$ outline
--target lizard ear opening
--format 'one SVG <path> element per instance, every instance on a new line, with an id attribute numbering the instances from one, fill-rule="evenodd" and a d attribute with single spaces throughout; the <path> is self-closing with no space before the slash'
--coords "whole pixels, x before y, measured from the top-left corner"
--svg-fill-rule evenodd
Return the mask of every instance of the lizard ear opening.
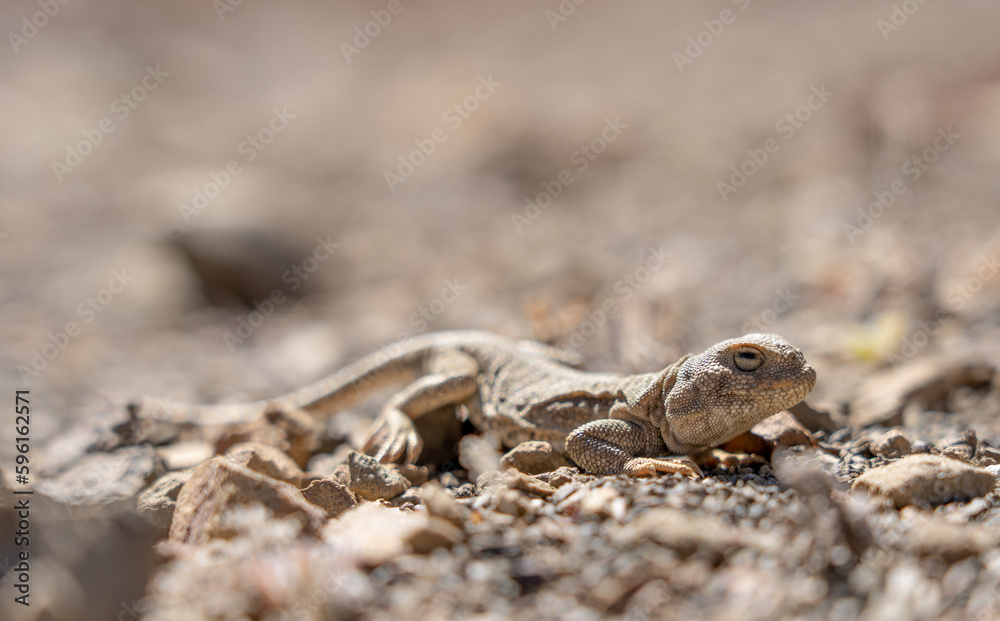
<path id="1" fill-rule="evenodd" d="M 664 396 L 668 395 L 676 383 L 679 371 L 684 362 L 694 355 L 689 353 L 680 358 L 678 361 L 666 368 L 662 386 L 662 393 Z"/>

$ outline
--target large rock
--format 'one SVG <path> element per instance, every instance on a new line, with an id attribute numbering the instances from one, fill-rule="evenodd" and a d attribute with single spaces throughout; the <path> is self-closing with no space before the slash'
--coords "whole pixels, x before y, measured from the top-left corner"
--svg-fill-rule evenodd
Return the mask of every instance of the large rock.
<path id="1" fill-rule="evenodd" d="M 549 442 L 539 441 L 527 441 L 519 444 L 505 454 L 501 459 L 501 467 L 505 469 L 512 468 L 529 475 L 535 475 L 553 471 L 561 467 L 569 466 L 569 463 L 563 454 L 554 449 Z"/>
<path id="2" fill-rule="evenodd" d="M 872 454 L 889 458 L 896 458 L 905 456 L 912 453 L 912 445 L 910 440 L 902 430 L 898 429 L 891 429 L 871 441 L 870 449 Z"/>
<path id="3" fill-rule="evenodd" d="M 217 456 L 207 461 L 197 468 L 179 492 L 169 533 L 170 542 L 182 544 L 199 545 L 219 536 L 224 536 L 229 532 L 224 518 L 232 509 L 248 505 L 264 505 L 277 518 L 295 514 L 302 518 L 307 532 L 317 532 L 327 519 L 326 511 L 306 500 L 298 490 L 290 484 L 270 477 L 233 462 L 226 458 Z"/>
<path id="4" fill-rule="evenodd" d="M 464 531 L 447 520 L 429 515 L 426 523 L 410 535 L 408 542 L 412 551 L 417 554 L 428 554 L 439 548 L 445 548 L 449 549 L 456 544 L 462 542 L 465 538 Z"/>
<path id="5" fill-rule="evenodd" d="M 908 505 L 927 507 L 955 501 L 962 501 L 988 494 L 996 485 L 996 477 L 987 470 L 947 457 L 921 454 L 909 456 L 893 463 L 868 471 L 855 480 L 851 490 L 865 490 L 872 494 L 888 498 L 898 509 Z"/>
<path id="6" fill-rule="evenodd" d="M 256 443 L 249 442 L 232 445 L 224 455 L 231 460 L 252 470 L 290 484 L 299 487 L 304 474 L 295 461 L 282 451 L 277 448 Z"/>
<path id="7" fill-rule="evenodd" d="M 139 495 L 137 505 L 138 512 L 158 527 L 164 530 L 168 529 L 172 518 L 178 496 L 182 487 L 191 478 L 194 468 L 188 470 L 169 472 L 160 477 L 148 488 Z"/>
<path id="8" fill-rule="evenodd" d="M 943 443 L 942 453 L 951 457 L 955 457 L 963 461 L 972 463 L 977 451 L 978 441 L 976 433 L 974 429 L 969 429 L 956 438 L 951 438 Z"/>
<path id="9" fill-rule="evenodd" d="M 815 446 L 815 442 L 808 431 L 793 415 L 785 410 L 767 418 L 753 426 L 749 432 L 764 440 L 772 449 L 781 446 Z"/>
<path id="10" fill-rule="evenodd" d="M 411 487 L 410 482 L 396 471 L 385 467 L 375 459 L 355 451 L 351 453 L 348 459 L 348 465 L 350 473 L 350 490 L 363 499 L 374 501 L 380 499 L 390 500 L 398 496 Z"/>
<path id="11" fill-rule="evenodd" d="M 342 483 L 328 479 L 319 479 L 313 481 L 302 491 L 302 495 L 310 502 L 324 509 L 329 517 L 334 518 L 349 509 L 356 507 L 358 503 L 353 493 Z"/>
<path id="12" fill-rule="evenodd" d="M 149 444 L 122 448 L 109 453 L 88 453 L 52 478 L 40 480 L 36 488 L 40 493 L 54 500 L 71 505 L 91 505 L 106 504 L 132 498 L 163 472 L 163 466 L 154 449 Z"/>
<path id="13" fill-rule="evenodd" d="M 955 389 L 966 386 L 977 387 L 987 386 L 992 382 L 996 369 L 989 363 L 961 358 L 953 359 L 926 358 L 895 369 L 873 375 L 860 387 L 857 397 L 852 404 L 849 420 L 852 427 L 861 428 L 873 425 L 896 426 L 903 424 L 903 409 L 911 403 L 926 407 L 943 400 Z"/>
<path id="14" fill-rule="evenodd" d="M 814 432 L 819 431 L 824 431 L 831 432 L 841 428 L 845 423 L 842 416 L 838 414 L 836 415 L 827 410 L 816 409 L 810 406 L 805 400 L 787 409 L 791 414 L 810 431 Z"/>

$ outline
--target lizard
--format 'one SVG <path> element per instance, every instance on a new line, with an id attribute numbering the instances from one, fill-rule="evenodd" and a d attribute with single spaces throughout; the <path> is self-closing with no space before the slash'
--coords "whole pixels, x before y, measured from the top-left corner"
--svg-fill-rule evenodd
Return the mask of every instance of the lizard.
<path id="1" fill-rule="evenodd" d="M 318 419 L 329 417 L 388 385 L 407 384 L 386 402 L 368 434 L 363 450 L 383 462 L 414 463 L 423 447 L 413 420 L 444 405 L 464 406 L 473 425 L 510 448 L 529 440 L 546 440 L 590 474 L 652 476 L 662 473 L 676 473 L 698 479 L 702 473 L 691 461 L 664 456 L 701 454 L 748 430 L 761 420 L 800 402 L 815 387 L 816 371 L 806 363 L 803 353 L 778 335 L 756 333 L 725 340 L 697 355 L 687 354 L 661 371 L 632 375 L 580 371 L 578 353 L 528 340 L 516 340 L 484 331 L 432 332 L 393 343 L 312 384 L 277 398 L 238 404 L 197 405 L 141 398 L 130 405 L 133 412 L 194 422 L 249 421 L 277 408 L 287 411 L 299 409 Z"/>

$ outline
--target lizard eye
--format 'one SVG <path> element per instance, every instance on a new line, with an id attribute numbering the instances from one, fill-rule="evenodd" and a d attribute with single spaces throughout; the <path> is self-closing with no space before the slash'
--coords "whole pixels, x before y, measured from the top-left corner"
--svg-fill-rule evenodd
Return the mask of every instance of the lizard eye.
<path id="1" fill-rule="evenodd" d="M 749 347 L 739 347 L 734 354 L 734 361 L 737 368 L 742 371 L 749 372 L 753 371 L 760 367 L 764 361 L 763 356 L 757 349 Z"/>

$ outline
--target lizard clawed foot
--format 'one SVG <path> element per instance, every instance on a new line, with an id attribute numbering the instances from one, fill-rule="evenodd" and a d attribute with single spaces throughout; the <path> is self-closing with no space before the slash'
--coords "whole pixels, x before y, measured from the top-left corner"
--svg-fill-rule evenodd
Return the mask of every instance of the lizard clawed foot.
<path id="1" fill-rule="evenodd" d="M 403 463 L 412 464 L 419 456 L 423 446 L 423 442 L 416 430 L 412 420 L 398 409 L 392 408 L 383 411 L 369 431 L 363 449 L 365 453 L 374 457 L 382 463 L 388 463 L 399 462 L 404 456 Z"/>
<path id="2" fill-rule="evenodd" d="M 626 475 L 638 477 L 653 477 L 662 474 L 680 474 L 695 480 L 703 478 L 703 473 L 695 463 L 683 458 L 672 459 L 639 457 L 628 460 L 621 471 Z"/>

